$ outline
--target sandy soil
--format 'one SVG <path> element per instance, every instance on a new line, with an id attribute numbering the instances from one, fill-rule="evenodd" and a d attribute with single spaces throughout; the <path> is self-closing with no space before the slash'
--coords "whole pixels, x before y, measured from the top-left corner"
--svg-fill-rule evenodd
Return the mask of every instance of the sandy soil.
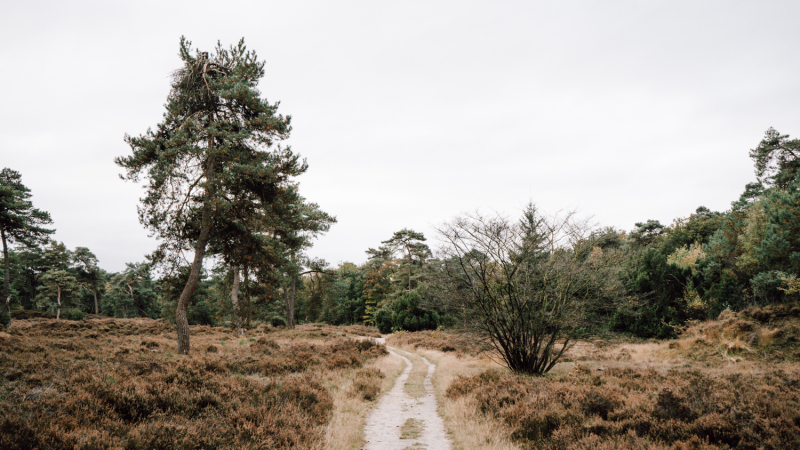
<path id="1" fill-rule="evenodd" d="M 391 354 L 404 360 L 406 368 L 397 379 L 393 388 L 379 400 L 376 406 L 367 419 L 365 434 L 366 443 L 364 450 L 424 449 L 433 450 L 451 450 L 451 442 L 446 432 L 442 418 L 437 414 L 438 406 L 431 379 L 436 366 L 423 357 L 422 359 L 428 367 L 424 383 L 426 394 L 420 398 L 412 398 L 403 390 L 412 368 L 412 362 L 400 354 L 405 352 L 387 346 Z M 421 422 L 421 432 L 414 436 L 404 435 L 400 431 L 410 418 Z"/>

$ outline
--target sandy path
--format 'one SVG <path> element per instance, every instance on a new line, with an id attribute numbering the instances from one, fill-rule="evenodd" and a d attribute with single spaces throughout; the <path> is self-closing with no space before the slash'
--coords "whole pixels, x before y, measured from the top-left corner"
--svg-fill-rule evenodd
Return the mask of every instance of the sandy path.
<path id="1" fill-rule="evenodd" d="M 431 379 L 436 367 L 423 357 L 422 361 L 429 367 L 423 384 L 427 395 L 416 399 L 405 393 L 404 387 L 412 368 L 412 364 L 409 359 L 399 354 L 400 350 L 387 347 L 391 353 L 403 359 L 406 364 L 406 368 L 397 379 L 393 388 L 379 400 L 375 408 L 369 415 L 365 428 L 365 438 L 367 442 L 363 450 L 395 450 L 410 449 L 447 450 L 451 449 L 451 442 L 447 435 L 442 418 L 437 413 L 438 406 Z M 401 439 L 401 429 L 408 419 L 414 419 L 421 420 L 423 425 L 421 434 L 416 438 Z"/>

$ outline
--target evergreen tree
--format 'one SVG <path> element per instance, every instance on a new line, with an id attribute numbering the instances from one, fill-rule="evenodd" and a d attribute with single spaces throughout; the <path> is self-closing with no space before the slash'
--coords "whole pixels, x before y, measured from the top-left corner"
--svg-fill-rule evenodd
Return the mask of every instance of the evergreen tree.
<path id="1" fill-rule="evenodd" d="M 37 303 L 40 307 L 49 308 L 56 307 L 56 319 L 60 319 L 62 307 L 67 299 L 67 296 L 73 293 L 78 287 L 77 281 L 73 275 L 68 271 L 63 269 L 51 269 L 39 276 L 41 284 L 38 288 L 39 294 L 37 297 Z"/>
<path id="2" fill-rule="evenodd" d="M 279 204 L 292 177 L 303 173 L 307 166 L 286 147 L 269 151 L 276 142 L 289 136 L 291 119 L 277 114 L 278 105 L 261 98 L 257 86 L 264 73 L 264 63 L 258 61 L 255 52 L 247 50 L 243 41 L 227 50 L 218 45 L 213 54 L 198 51 L 192 56 L 189 41 L 181 37 L 180 51 L 183 67 L 175 72 L 163 120 L 156 129 L 138 137 L 125 136 L 134 154 L 116 159 L 117 164 L 126 169 L 128 180 L 136 181 L 144 177 L 150 180 L 139 210 L 140 220 L 162 243 L 152 258 L 156 263 L 171 262 L 176 267 L 183 250 L 194 250 L 194 257 L 190 274 L 176 307 L 179 353 L 188 354 L 190 350 L 187 307 L 199 280 L 203 261 L 213 230 L 224 228 L 239 219 L 243 228 L 249 221 L 226 214 L 226 205 L 241 202 L 256 201 L 261 205 Z"/>
<path id="3" fill-rule="evenodd" d="M 30 190 L 21 183 L 21 175 L 17 172 L 6 167 L 0 173 L 0 237 L 2 238 L 4 266 L 3 308 L 10 313 L 10 271 L 8 251 L 9 243 L 20 243 L 28 246 L 35 245 L 43 240 L 56 231 L 42 227 L 52 223 L 49 213 L 34 208 L 30 199 Z"/>
<path id="4" fill-rule="evenodd" d="M 773 128 L 769 128 L 766 132 L 764 138 L 755 149 L 750 150 L 750 157 L 754 160 L 757 178 L 760 184 L 782 188 L 786 188 L 793 182 L 800 171 L 800 139 L 789 139 L 789 135 L 782 135 Z"/>
<path id="5" fill-rule="evenodd" d="M 118 274 L 114 274 L 109 281 L 106 290 L 107 295 L 105 305 L 110 315 L 123 318 L 138 317 L 149 317 L 154 318 L 158 316 L 159 310 L 157 303 L 157 297 L 155 285 L 151 278 L 150 267 L 149 263 L 126 263 L 126 269 Z"/>
<path id="6" fill-rule="evenodd" d="M 431 257 L 431 252 L 428 246 L 422 242 L 426 240 L 423 234 L 409 229 L 403 229 L 394 233 L 391 239 L 381 242 L 394 252 L 397 248 L 405 253 L 405 257 L 404 264 L 406 268 L 405 272 L 407 276 L 407 291 L 411 291 L 412 287 L 412 266 L 416 265 L 421 266 L 426 258 Z"/>
<path id="7" fill-rule="evenodd" d="M 77 272 L 79 283 L 92 294 L 94 302 L 94 314 L 99 314 L 98 287 L 102 282 L 103 271 L 98 266 L 98 261 L 96 256 L 86 247 L 77 247 L 72 255 L 74 265 Z"/>
<path id="8" fill-rule="evenodd" d="M 71 253 L 62 242 L 51 241 L 44 251 L 43 258 L 48 269 L 39 275 L 39 283 L 36 300 L 37 306 L 41 308 L 56 308 L 56 318 L 60 319 L 62 307 L 70 301 L 70 297 L 80 288 L 76 278 L 70 269 Z"/>
<path id="9" fill-rule="evenodd" d="M 287 249 L 287 260 L 285 265 L 288 277 L 288 284 L 285 295 L 286 301 L 286 319 L 288 328 L 294 328 L 295 324 L 294 316 L 297 281 L 298 277 L 304 274 L 324 272 L 327 262 L 309 258 L 302 253 L 304 249 L 309 248 L 313 239 L 329 230 L 331 225 L 336 222 L 336 218 L 320 210 L 318 205 L 313 203 L 304 203 L 302 199 L 293 207 L 294 213 L 286 217 L 283 232 Z"/>

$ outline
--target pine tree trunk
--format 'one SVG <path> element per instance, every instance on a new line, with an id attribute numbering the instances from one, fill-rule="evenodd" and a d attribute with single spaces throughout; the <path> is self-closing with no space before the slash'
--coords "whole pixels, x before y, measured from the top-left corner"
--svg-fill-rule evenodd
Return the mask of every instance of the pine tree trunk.
<path id="1" fill-rule="evenodd" d="M 56 319 L 59 320 L 60 320 L 61 305 L 61 289 L 59 285 L 57 288 L 58 289 L 57 302 L 57 310 Z"/>
<path id="2" fill-rule="evenodd" d="M 240 286 L 239 267 L 234 265 L 233 270 L 234 271 L 233 278 L 233 285 L 231 294 L 231 298 L 233 309 L 233 313 L 236 329 L 236 338 L 245 337 L 245 333 L 242 324 L 242 319 L 239 310 L 238 297 Z"/>
<path id="3" fill-rule="evenodd" d="M 4 229 L 0 229 L 0 236 L 2 236 L 3 253 L 4 261 L 4 285 L 3 298 L 6 299 L 5 308 L 10 316 L 10 308 L 8 299 L 10 298 L 10 268 L 7 245 L 7 238 Z"/>
<path id="4" fill-rule="evenodd" d="M 297 274 L 293 272 L 292 276 L 289 297 L 287 312 L 287 322 L 288 328 L 292 329 L 295 327 L 294 318 L 294 311 L 296 288 Z"/>
<path id="5" fill-rule="evenodd" d="M 408 256 L 408 290 L 410 293 L 411 289 L 411 284 L 412 262 L 411 253 L 409 248 L 406 244 L 406 248 Z"/>
<path id="6" fill-rule="evenodd" d="M 196 244 L 194 258 L 189 278 L 185 287 L 180 296 L 176 310 L 176 320 L 178 339 L 178 353 L 188 355 L 190 351 L 189 329 L 187 313 L 188 306 L 199 280 L 204 256 L 211 226 L 211 204 L 214 192 L 214 159 L 212 156 L 209 160 L 206 172 L 206 181 L 209 185 L 203 208 L 200 231 L 200 235 Z"/>
<path id="7" fill-rule="evenodd" d="M 242 287 L 243 289 L 241 293 L 243 298 L 241 299 L 246 306 L 250 307 L 251 303 L 250 293 L 248 279 L 249 281 L 249 266 L 245 264 L 243 267 L 242 275 L 243 275 Z M 246 318 L 243 314 L 242 318 L 244 326 L 250 326 L 250 315 L 246 316 Z"/>
<path id="8" fill-rule="evenodd" d="M 99 307 L 97 295 L 97 291 L 96 287 L 93 287 L 94 300 L 95 310 L 95 314 L 98 315 L 99 315 Z"/>

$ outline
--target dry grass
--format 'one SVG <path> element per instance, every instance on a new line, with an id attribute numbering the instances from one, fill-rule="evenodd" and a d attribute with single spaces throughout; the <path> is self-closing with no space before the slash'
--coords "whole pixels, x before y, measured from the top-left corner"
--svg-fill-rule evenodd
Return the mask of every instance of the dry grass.
<path id="1" fill-rule="evenodd" d="M 491 346 L 487 345 L 487 343 L 470 334 L 464 334 L 448 331 L 426 331 L 410 332 L 400 331 L 390 335 L 387 339 L 387 344 L 401 348 L 437 350 L 446 353 L 451 352 L 459 356 L 468 355 L 476 355 L 491 350 Z"/>
<path id="2" fill-rule="evenodd" d="M 747 360 L 756 360 L 796 362 L 800 359 L 800 304 L 779 304 L 762 307 L 753 307 L 738 313 L 723 311 L 717 320 L 691 324 L 682 334 L 679 339 L 669 344 L 671 348 L 696 360 L 724 359 L 732 361 Z"/>
<path id="3" fill-rule="evenodd" d="M 472 398 L 477 401 L 478 410 L 505 423 L 513 439 L 524 447 L 561 449 L 586 448 L 749 448 L 779 449 L 800 447 L 800 370 L 774 370 L 756 374 L 730 373 L 724 376 L 706 374 L 699 371 L 672 369 L 665 374 L 653 369 L 611 368 L 599 372 L 577 365 L 572 372 L 555 376 L 527 378 L 491 369 L 475 376 L 459 378 L 450 385 L 446 394 L 451 399 Z"/>
<path id="4" fill-rule="evenodd" d="M 339 327 L 347 333 L 358 336 L 370 337 L 377 338 L 382 337 L 377 328 L 364 326 L 365 325 L 350 325 Z"/>
<path id="5" fill-rule="evenodd" d="M 412 418 L 408 418 L 401 428 L 401 434 L 400 439 L 416 439 L 420 437 L 422 433 L 424 426 L 424 422 L 421 420 Z"/>
<path id="6" fill-rule="evenodd" d="M 373 392 L 377 386 L 377 392 L 382 393 L 391 389 L 395 380 L 406 366 L 399 357 L 392 355 L 386 355 L 365 364 L 363 368 L 355 372 L 348 372 L 344 371 L 332 372 L 326 383 L 330 387 L 334 404 L 334 408 L 331 420 L 326 429 L 324 448 L 328 450 L 356 450 L 362 448 L 365 443 L 363 429 L 367 416 L 372 405 L 379 394 L 373 399 L 365 399 L 367 392 Z M 382 377 L 375 373 L 381 373 Z"/>
<path id="7" fill-rule="evenodd" d="M 474 400 L 466 398 L 450 399 L 445 396 L 445 391 L 452 381 L 461 376 L 474 375 L 490 368 L 500 368 L 497 364 L 484 356 L 471 357 L 460 352 L 429 350 L 418 348 L 417 353 L 423 356 L 437 366 L 432 379 L 439 406 L 439 414 L 443 417 L 446 428 L 453 442 L 454 450 L 480 449 L 493 450 L 510 450 L 520 448 L 510 440 L 507 426 L 495 418 L 477 413 L 477 405 Z M 423 367 L 426 373 L 428 367 L 421 361 L 412 360 L 416 366 Z M 413 338 L 414 333 L 408 333 L 413 337 L 405 342 L 420 342 Z M 398 343 L 397 339 L 391 338 L 389 342 Z M 414 350 L 414 346 L 408 346 L 405 350 Z"/>
<path id="8" fill-rule="evenodd" d="M 37 318 L 15 321 L 12 329 L 0 336 L 0 449 L 44 448 L 324 448 L 329 441 L 337 448 L 358 448 L 339 444 L 330 427 L 345 409 L 365 409 L 370 400 L 341 393 L 341 386 L 361 371 L 373 368 L 376 360 L 386 355 L 385 349 L 370 342 L 352 340 L 335 333 L 322 334 L 308 326 L 257 334 L 251 338 L 237 339 L 225 329 L 202 326 L 192 327 L 192 356 L 177 356 L 173 327 L 158 321 L 146 319 L 100 319 L 71 322 Z"/>
<path id="9" fill-rule="evenodd" d="M 519 448 L 564 449 L 635 449 L 800 448 L 800 369 L 785 356 L 793 351 L 792 331 L 797 323 L 791 307 L 778 309 L 756 309 L 688 328 L 681 340 L 663 342 L 626 340 L 581 342 L 569 351 L 565 360 L 544 377 L 526 377 L 514 375 L 485 357 L 472 357 L 422 349 L 416 351 L 438 365 L 433 380 L 443 418 L 457 449 L 514 449 Z M 718 346 L 729 343 L 737 336 L 751 348 L 744 359 L 731 357 L 731 352 L 716 351 L 699 358 L 690 349 L 699 335 Z M 729 330 L 742 328 L 742 320 L 758 325 L 748 329 L 751 337 L 758 330 L 758 345 L 752 345 Z M 404 342 L 415 342 L 414 337 L 404 336 Z"/>
<path id="10" fill-rule="evenodd" d="M 401 350 L 395 349 L 401 353 L 411 361 L 412 365 L 412 369 L 404 386 L 404 390 L 411 398 L 419 398 L 426 395 L 424 384 L 424 379 L 426 378 L 428 368 L 419 355 Z"/>

